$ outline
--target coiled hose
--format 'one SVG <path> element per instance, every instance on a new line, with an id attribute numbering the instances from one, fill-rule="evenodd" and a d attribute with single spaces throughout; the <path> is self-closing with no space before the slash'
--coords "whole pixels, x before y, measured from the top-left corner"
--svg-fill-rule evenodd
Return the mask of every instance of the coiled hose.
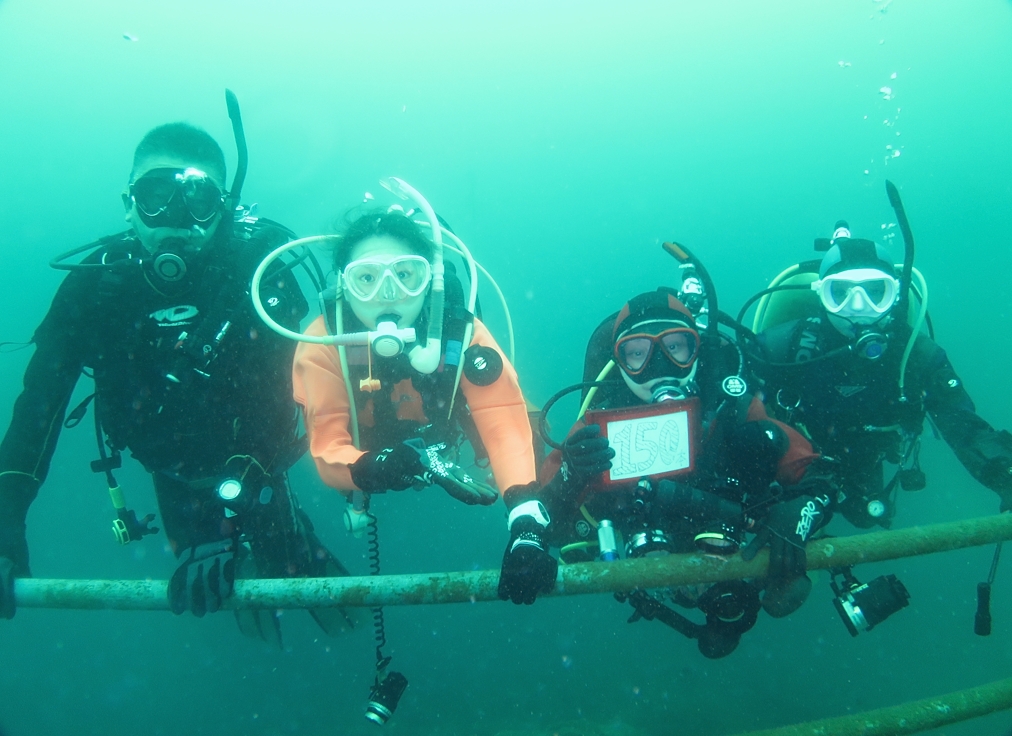
<path id="1" fill-rule="evenodd" d="M 367 532 L 368 558 L 371 577 L 380 575 L 380 556 L 377 518 L 372 512 L 367 512 L 368 521 Z M 382 651 L 386 644 L 384 613 L 383 606 L 372 607 L 373 622 L 376 644 L 376 659 L 378 668 L 384 657 Z"/>

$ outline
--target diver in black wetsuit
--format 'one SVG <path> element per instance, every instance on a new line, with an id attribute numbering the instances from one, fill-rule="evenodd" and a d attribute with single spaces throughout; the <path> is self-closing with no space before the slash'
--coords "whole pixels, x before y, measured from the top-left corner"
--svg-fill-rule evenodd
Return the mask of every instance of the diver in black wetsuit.
<path id="1" fill-rule="evenodd" d="M 818 269 L 819 278 L 813 285 L 820 306 L 807 318 L 790 320 L 761 331 L 753 369 L 762 382 L 771 414 L 804 430 L 821 452 L 837 461 L 841 491 L 837 507 L 854 525 L 865 528 L 877 525 L 888 527 L 895 512 L 894 494 L 898 486 L 912 491 L 925 487 L 925 478 L 918 465 L 919 439 L 927 417 L 975 479 L 1000 495 L 1002 512 L 1012 508 L 1012 434 L 996 430 L 976 413 L 975 406 L 941 347 L 902 318 L 909 307 L 902 297 L 902 281 L 885 249 L 871 241 L 851 238 L 845 223 L 841 223 Z M 884 463 L 896 465 L 898 470 L 886 481 Z"/>
<path id="2" fill-rule="evenodd" d="M 171 123 L 151 130 L 138 146 L 124 202 L 130 231 L 101 240 L 81 264 L 71 266 L 33 340 L 36 349 L 24 376 L 24 390 L 15 403 L 12 422 L 0 446 L 0 614 L 14 616 L 13 578 L 31 575 L 25 531 L 27 511 L 47 475 L 72 393 L 83 369 L 94 373 L 96 426 L 102 458 L 92 468 L 107 475 L 118 517 L 114 525 L 123 544 L 158 531 L 127 509 L 112 473 L 124 448 L 152 475 L 166 536 L 181 563 L 169 585 L 172 611 L 215 612 L 231 593 L 235 577 L 323 576 L 347 573 L 319 542 L 286 481 L 287 469 L 302 453 L 290 380 L 294 344 L 263 328 L 247 295 L 251 276 L 265 253 L 293 237 L 288 230 L 237 207 L 241 177 L 238 173 L 230 195 L 225 189 L 225 162 L 220 146 L 204 131 L 183 123 Z M 309 310 L 290 268 L 281 268 L 265 279 L 263 301 L 276 320 L 295 329 Z M 273 612 L 246 611 L 236 613 L 243 632 L 280 643 L 278 621 Z M 342 613 L 313 611 L 319 624 L 334 633 L 348 624 Z M 71 413 L 67 427 L 81 421 L 87 402 Z"/>

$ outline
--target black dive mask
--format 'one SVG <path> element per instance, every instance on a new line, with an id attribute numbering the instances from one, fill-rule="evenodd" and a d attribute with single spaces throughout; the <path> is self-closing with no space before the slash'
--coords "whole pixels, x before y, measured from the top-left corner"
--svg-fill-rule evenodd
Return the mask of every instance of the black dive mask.
<path id="1" fill-rule="evenodd" d="M 151 229 L 168 228 L 187 230 L 195 228 L 208 228 L 213 219 L 224 211 L 225 194 L 204 171 L 194 168 L 181 169 L 175 168 L 166 168 L 149 171 L 130 185 L 129 195 L 145 225 Z"/>

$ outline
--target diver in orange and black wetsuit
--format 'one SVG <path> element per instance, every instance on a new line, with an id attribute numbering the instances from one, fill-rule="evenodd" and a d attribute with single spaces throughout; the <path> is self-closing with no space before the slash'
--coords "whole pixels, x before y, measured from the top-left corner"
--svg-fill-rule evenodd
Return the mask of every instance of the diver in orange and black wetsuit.
<path id="1" fill-rule="evenodd" d="M 770 568 L 766 580 L 729 582 L 668 591 L 675 604 L 703 610 L 707 623 L 698 625 L 670 608 L 654 592 L 636 591 L 626 597 L 642 617 L 659 619 L 698 642 L 702 654 L 721 658 L 735 649 L 741 635 L 753 626 L 761 605 L 771 616 L 784 616 L 801 606 L 810 591 L 804 547 L 807 539 L 830 519 L 830 479 L 819 475 L 818 456 L 799 433 L 767 416 L 760 401 L 748 393 L 743 378 L 721 358 L 734 348 L 714 334 L 712 343 L 702 342 L 693 315 L 671 291 L 662 289 L 637 296 L 601 324 L 590 341 L 585 376 L 594 377 L 611 358 L 623 380 L 600 381 L 587 414 L 540 471 L 545 484 L 537 499 L 506 494 L 514 543 L 504 560 L 499 597 L 532 604 L 537 594 L 551 589 L 511 579 L 511 557 L 524 554 L 528 567 L 540 567 L 554 583 L 556 561 L 547 552 L 549 545 L 561 546 L 563 559 L 616 559 L 622 546 L 629 557 L 701 550 L 716 555 L 734 554 L 750 532 L 757 535 L 742 553 L 750 560 L 763 545 L 770 545 Z"/>
<path id="2" fill-rule="evenodd" d="M 465 304 L 463 290 L 442 258 L 441 225 L 420 193 L 409 191 L 428 213 L 434 238 L 428 239 L 411 219 L 398 211 L 361 216 L 339 240 L 335 253 L 339 294 L 335 306 L 312 324 L 306 335 L 289 335 L 300 340 L 293 367 L 294 397 L 303 410 L 311 454 L 323 482 L 349 496 L 346 524 L 353 533 L 370 526 L 372 573 L 379 573 L 379 551 L 374 516 L 368 513 L 369 495 L 435 484 L 466 504 L 492 505 L 499 498 L 497 489 L 475 478 L 456 461 L 456 452 L 466 436 L 477 456 L 486 452 L 497 486 L 506 490 L 535 488 L 535 455 L 527 406 L 513 368 L 485 326 L 475 317 L 474 263 L 462 243 L 457 243 L 471 268 L 472 298 Z M 404 674 L 387 670 L 391 658 L 382 655 L 385 638 L 381 608 L 375 610 L 377 671 L 365 717 L 381 725 L 391 717 L 407 684 Z"/>
<path id="3" fill-rule="evenodd" d="M 347 347 L 347 374 L 335 346 L 301 343 L 296 354 L 293 377 L 295 399 L 304 411 L 311 453 L 323 482 L 350 495 L 357 491 L 368 494 L 407 489 L 428 479 L 464 502 L 488 505 L 498 500 L 495 490 L 472 479 L 445 458 L 446 450 L 456 448 L 470 423 L 487 454 L 497 486 L 505 489 L 535 481 L 534 451 L 526 404 L 515 371 L 483 324 L 475 318 L 468 348 L 461 353 L 461 336 L 444 332 L 443 351 L 434 370 L 427 373 L 413 366 L 410 351 L 383 358 L 368 346 Z M 343 328 L 375 330 L 383 323 L 425 330 L 429 316 L 426 309 L 432 278 L 433 245 L 409 218 L 397 212 L 360 218 L 341 239 L 335 254 L 335 266 L 342 275 L 344 299 L 338 302 Z M 323 316 L 311 325 L 309 335 L 325 335 L 326 327 Z M 456 395 L 453 382 L 460 359 L 465 362 Z M 353 442 L 352 401 L 357 415 L 358 447 Z M 454 315 L 447 311 L 447 330 Z M 439 456 L 427 449 L 437 447 Z"/>

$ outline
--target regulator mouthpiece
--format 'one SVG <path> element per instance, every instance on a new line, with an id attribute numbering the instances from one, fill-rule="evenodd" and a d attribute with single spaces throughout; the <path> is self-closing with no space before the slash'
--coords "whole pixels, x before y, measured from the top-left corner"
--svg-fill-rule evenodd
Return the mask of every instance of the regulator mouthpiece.
<path id="1" fill-rule="evenodd" d="M 180 280 L 185 276 L 187 269 L 185 261 L 182 257 L 175 253 L 167 252 L 156 256 L 153 262 L 152 267 L 155 274 L 162 280 L 168 282 L 175 282 Z"/>
<path id="2" fill-rule="evenodd" d="M 405 343 L 401 336 L 396 324 L 392 321 L 379 322 L 375 331 L 370 334 L 372 350 L 379 356 L 387 358 L 398 356 L 404 349 Z"/>
<path id="3" fill-rule="evenodd" d="M 692 393 L 688 385 L 683 387 L 673 382 L 663 382 L 653 388 L 651 396 L 651 403 L 659 403 L 669 401 L 680 401 L 688 398 Z"/>

